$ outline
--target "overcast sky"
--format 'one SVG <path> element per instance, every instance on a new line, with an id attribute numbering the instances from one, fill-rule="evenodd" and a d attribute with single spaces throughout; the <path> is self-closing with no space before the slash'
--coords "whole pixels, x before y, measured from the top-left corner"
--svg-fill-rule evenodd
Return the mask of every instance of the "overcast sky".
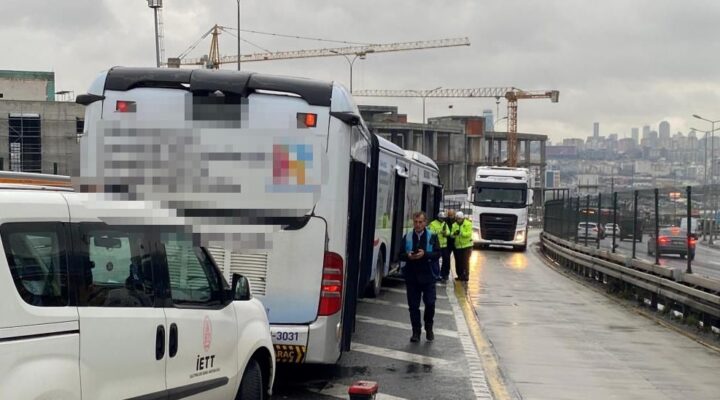
<path id="1" fill-rule="evenodd" d="M 565 137 L 591 136 L 593 122 L 600 122 L 602 136 L 613 133 L 629 137 L 631 128 L 650 124 L 655 131 L 660 120 L 669 120 L 672 133 L 695 127 L 709 130 L 709 124 L 692 118 L 692 113 L 720 120 L 720 42 L 718 38 L 720 0 L 496 0 L 242 0 L 242 29 L 369 43 L 385 43 L 460 37 L 469 37 L 472 46 L 463 47 L 375 54 L 354 63 L 354 89 L 417 89 L 513 86 L 528 90 L 559 89 L 561 102 L 553 104 L 548 100 L 526 100 L 519 103 L 519 131 L 546 134 L 555 142 Z M 98 72 L 113 65 L 155 66 L 153 14 L 144 0 L 0 0 L 0 69 L 56 71 L 56 90 L 74 90 L 76 94 L 83 93 Z M 214 24 L 236 27 L 236 2 L 232 0 L 164 0 L 166 56 L 177 56 Z M 339 81 L 349 86 L 349 66 L 343 57 L 246 63 L 242 69 Z M 495 99 L 428 99 L 427 117 L 451 114 L 480 114 L 485 107 L 495 109 Z M 243 38 L 272 51 L 337 46 L 342 45 L 243 33 Z M 357 98 L 359 103 L 397 105 L 413 122 L 422 120 L 421 99 Z M 224 33 L 220 41 L 221 55 L 236 54 L 236 38 Z M 205 39 L 191 55 L 198 57 L 208 53 L 210 41 Z M 261 51 L 243 42 L 243 53 Z M 500 104 L 500 117 L 506 116 L 505 101 Z"/>

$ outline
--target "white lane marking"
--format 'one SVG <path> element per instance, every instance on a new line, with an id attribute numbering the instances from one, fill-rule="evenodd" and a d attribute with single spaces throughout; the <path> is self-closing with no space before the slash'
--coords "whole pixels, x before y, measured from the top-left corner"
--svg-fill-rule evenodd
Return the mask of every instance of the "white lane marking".
<path id="1" fill-rule="evenodd" d="M 387 291 L 395 293 L 406 294 L 406 290 L 395 288 L 384 288 L 381 290 L 386 291 Z M 444 295 L 440 295 L 438 294 L 435 296 L 439 299 L 448 299 L 448 297 Z"/>
<path id="2" fill-rule="evenodd" d="M 319 394 L 332 397 L 343 399 L 347 399 L 349 395 L 348 394 L 349 386 L 333 383 L 328 386 L 322 389 L 307 388 L 308 391 Z M 386 394 L 378 393 L 375 398 L 377 400 L 407 400 L 407 399 Z"/>
<path id="3" fill-rule="evenodd" d="M 409 305 L 401 303 L 396 303 L 388 301 L 375 299 L 364 298 L 359 300 L 360 302 L 372 304 L 392 306 L 407 309 Z M 436 307 L 435 312 L 436 314 L 449 315 L 453 315 L 453 312 L 448 310 L 440 309 Z"/>
<path id="4" fill-rule="evenodd" d="M 362 315 L 357 315 L 357 321 L 371 324 L 384 326 L 401 329 L 408 331 L 412 331 L 412 326 L 409 324 L 390 320 L 380 319 Z M 454 331 L 435 327 L 434 326 L 433 330 L 436 335 L 439 335 L 454 338 L 458 338 L 458 333 Z"/>
<path id="5" fill-rule="evenodd" d="M 452 285 L 447 285 L 446 292 L 449 298 L 449 301 L 453 309 L 458 333 L 468 365 L 470 381 L 477 400 L 493 400 L 492 392 L 489 388 L 482 362 L 478 354 L 478 349 L 476 348 L 470 335 L 466 320 L 455 296 Z"/>
<path id="6" fill-rule="evenodd" d="M 351 344 L 351 350 L 364 353 L 397 360 L 425 365 L 438 366 L 443 366 L 453 363 L 450 361 L 438 358 L 390 349 L 367 345 L 356 343 Z"/>

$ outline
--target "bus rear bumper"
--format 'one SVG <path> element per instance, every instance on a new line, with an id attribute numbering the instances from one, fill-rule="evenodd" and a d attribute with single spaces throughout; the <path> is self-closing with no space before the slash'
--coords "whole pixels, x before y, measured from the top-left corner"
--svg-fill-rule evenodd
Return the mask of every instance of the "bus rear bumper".
<path id="1" fill-rule="evenodd" d="M 321 316 L 309 325 L 291 325 L 271 324 L 272 337 L 278 363 L 288 363 L 333 364 L 337 362 L 340 356 L 340 329 L 341 313 L 339 312 L 331 316 Z"/>

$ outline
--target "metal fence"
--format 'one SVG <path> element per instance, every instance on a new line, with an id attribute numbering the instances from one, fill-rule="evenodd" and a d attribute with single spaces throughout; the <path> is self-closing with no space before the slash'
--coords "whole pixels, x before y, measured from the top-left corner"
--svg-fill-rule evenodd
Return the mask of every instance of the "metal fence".
<path id="1" fill-rule="evenodd" d="M 720 223 L 719 201 L 720 185 L 705 186 L 669 187 L 655 189 L 595 194 L 572 197 L 565 193 L 545 202 L 543 228 L 545 232 L 574 243 L 618 253 L 677 268 L 682 266 L 689 273 L 695 272 L 712 278 L 720 279 Z"/>

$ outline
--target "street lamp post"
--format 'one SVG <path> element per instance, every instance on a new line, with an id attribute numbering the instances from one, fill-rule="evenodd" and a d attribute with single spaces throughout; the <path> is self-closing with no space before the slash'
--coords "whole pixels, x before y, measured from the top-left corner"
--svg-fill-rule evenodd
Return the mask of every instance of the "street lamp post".
<path id="1" fill-rule="evenodd" d="M 237 70 L 240 71 L 241 69 L 241 34 L 240 27 L 241 29 L 240 20 L 240 0 L 236 0 L 237 2 L 237 28 L 238 32 L 237 43 L 237 58 L 238 56 L 237 65 Z"/>
<path id="2" fill-rule="evenodd" d="M 340 55 L 344 57 L 348 63 L 350 68 L 350 91 L 352 95 L 353 89 L 353 69 L 354 63 L 358 58 L 365 59 L 368 53 L 372 52 L 372 50 L 365 51 L 356 53 L 352 60 L 346 55 L 338 52 L 334 50 L 330 50 L 330 52 Z"/>
<path id="3" fill-rule="evenodd" d="M 426 91 L 422 93 L 422 100 L 423 104 L 422 115 L 423 115 L 422 119 L 422 123 L 424 124 L 428 123 L 426 122 L 425 111 L 425 103 L 427 96 L 428 96 L 435 91 L 439 90 L 443 87 L 436 87 L 436 88 Z"/>
<path id="4" fill-rule="evenodd" d="M 711 135 L 710 158 L 710 166 L 713 167 L 714 151 L 714 141 L 715 123 L 720 122 L 720 120 L 712 120 L 704 118 L 696 114 L 693 114 L 693 117 L 711 123 Z M 715 228 L 713 225 L 716 218 L 716 211 L 717 207 L 713 204 L 712 214 L 713 218 L 712 231 L 710 232 L 708 244 L 714 244 L 714 240 L 713 236 Z M 710 195 L 710 199 L 714 202 L 714 194 L 712 190 L 713 185 L 716 180 L 715 175 L 711 175 L 711 180 L 709 188 L 705 188 L 711 190 Z M 706 174 L 707 176 L 707 156 L 705 166 Z M 707 135 L 706 137 L 705 147 L 707 152 Z"/>
<path id="5" fill-rule="evenodd" d="M 501 121 L 503 120 L 507 120 L 509 116 L 505 116 L 494 121 L 493 125 L 493 129 L 494 129 L 493 135 L 490 139 L 490 141 L 489 145 L 490 151 L 488 151 L 494 155 L 494 132 L 498 132 L 498 129 L 496 128 L 496 124 Z M 490 159 L 489 162 L 490 160 L 491 165 L 494 165 L 494 159 Z M 500 150 L 498 150 L 498 158 L 500 155 Z M 498 103 L 499 105 L 499 101 L 498 99 Z"/>

